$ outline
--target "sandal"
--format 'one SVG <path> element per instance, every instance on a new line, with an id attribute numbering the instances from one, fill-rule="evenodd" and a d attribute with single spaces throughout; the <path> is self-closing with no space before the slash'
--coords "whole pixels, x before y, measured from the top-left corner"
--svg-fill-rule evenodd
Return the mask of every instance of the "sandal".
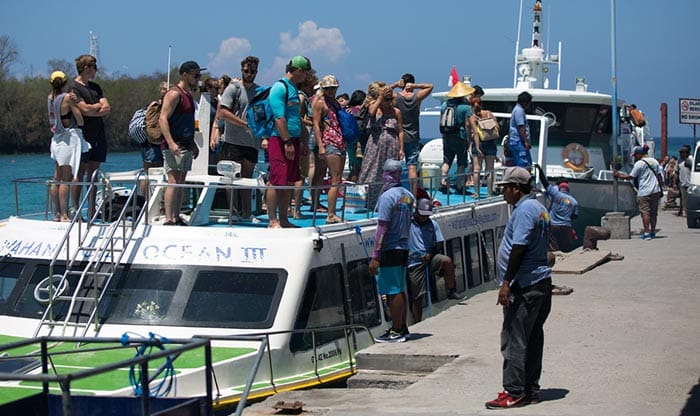
<path id="1" fill-rule="evenodd" d="M 573 289 L 566 286 L 554 286 L 553 284 L 552 291 L 552 295 L 568 295 L 572 293 Z"/>
<path id="2" fill-rule="evenodd" d="M 331 217 L 326 219 L 325 224 L 336 224 L 343 223 L 343 221 L 340 217 L 336 216 Z"/>

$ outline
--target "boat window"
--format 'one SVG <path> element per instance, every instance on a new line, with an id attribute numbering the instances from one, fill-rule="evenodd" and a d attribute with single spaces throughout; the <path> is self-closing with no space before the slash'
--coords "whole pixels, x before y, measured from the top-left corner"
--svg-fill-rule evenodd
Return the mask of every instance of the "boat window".
<path id="1" fill-rule="evenodd" d="M 452 258 L 455 268 L 456 291 L 461 292 L 466 289 L 464 269 L 464 255 L 462 249 L 462 240 L 458 237 L 445 241 L 446 251 L 446 255 Z"/>
<path id="2" fill-rule="evenodd" d="M 17 281 L 23 269 L 23 265 L 19 263 L 14 263 L 4 262 L 0 264 L 0 309 L 4 309 L 9 297 L 15 288 Z"/>
<path id="3" fill-rule="evenodd" d="M 481 242 L 481 251 L 482 261 L 484 280 L 485 282 L 494 279 L 496 271 L 495 266 L 495 260 L 494 241 L 493 230 L 486 230 L 481 233 L 482 237 Z"/>
<path id="4" fill-rule="evenodd" d="M 482 283 L 480 270 L 479 247 L 480 246 L 479 241 L 478 234 L 472 234 L 464 237 L 465 245 L 468 249 L 467 263 L 467 280 L 468 288 L 472 288 L 478 286 Z"/>
<path id="5" fill-rule="evenodd" d="M 381 319 L 378 301 L 378 295 L 375 277 L 369 271 L 367 259 L 362 259 L 347 263 L 347 267 L 351 302 L 352 323 L 372 327 L 380 324 Z"/>
<path id="6" fill-rule="evenodd" d="M 272 326 L 286 278 L 285 271 L 250 269 L 222 269 L 220 270 L 204 270 L 199 272 L 184 310 L 181 322 L 186 325 L 197 326 L 252 328 L 268 328 Z"/>
<path id="7" fill-rule="evenodd" d="M 294 329 L 322 328 L 326 327 L 339 326 L 346 324 L 343 302 L 342 269 L 340 264 L 332 264 L 313 269 L 309 272 L 309 276 L 295 324 Z M 312 340 L 313 336 L 311 332 L 293 334 L 290 343 L 290 348 L 293 352 L 312 348 Z M 338 331 L 320 332 L 315 334 L 316 346 L 331 341 L 342 335 L 342 330 Z"/>
<path id="8" fill-rule="evenodd" d="M 121 283 L 116 287 L 108 289 L 105 300 L 101 304 L 100 309 L 108 307 L 112 310 L 108 312 L 101 311 L 101 316 L 108 316 L 109 323 L 155 324 L 165 324 L 173 319 L 167 315 L 182 273 L 180 270 L 130 268 L 124 277 L 113 279 Z M 120 277 L 124 270 L 119 268 Z"/>
<path id="9" fill-rule="evenodd" d="M 584 107 L 580 106 L 567 106 L 566 111 L 564 130 L 567 133 L 590 133 L 592 129 L 597 113 L 596 107 L 588 106 Z"/>
<path id="10" fill-rule="evenodd" d="M 17 315 L 35 318 L 40 318 L 46 309 L 47 303 L 41 303 L 35 298 L 34 291 L 37 285 L 46 279 L 49 274 L 49 268 L 48 264 L 39 264 L 34 268 L 29 282 L 25 287 L 18 301 L 15 306 L 14 310 Z M 65 318 L 64 314 L 67 309 L 67 302 L 59 302 L 54 308 L 54 319 L 61 319 Z M 56 280 L 60 279 L 65 270 L 65 267 L 56 265 L 53 270 Z M 68 292 L 75 288 L 75 284 L 77 277 L 71 279 L 67 289 Z"/>

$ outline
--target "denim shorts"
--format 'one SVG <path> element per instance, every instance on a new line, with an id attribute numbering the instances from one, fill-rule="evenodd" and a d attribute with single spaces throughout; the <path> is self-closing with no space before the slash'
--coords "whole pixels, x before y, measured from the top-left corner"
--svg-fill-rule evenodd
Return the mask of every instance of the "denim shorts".
<path id="1" fill-rule="evenodd" d="M 143 162 L 152 163 L 156 163 L 163 162 L 163 154 L 161 150 L 160 145 L 156 145 L 148 143 L 143 145 L 141 151 Z"/>
<path id="2" fill-rule="evenodd" d="M 404 143 L 404 152 L 406 164 L 408 166 L 410 165 L 417 166 L 418 164 L 420 152 L 419 145 L 418 143 Z"/>
<path id="3" fill-rule="evenodd" d="M 345 157 L 347 152 L 343 150 L 334 145 L 330 144 L 327 144 L 323 147 L 325 147 L 325 154 L 328 155 L 336 155 L 341 157 Z"/>

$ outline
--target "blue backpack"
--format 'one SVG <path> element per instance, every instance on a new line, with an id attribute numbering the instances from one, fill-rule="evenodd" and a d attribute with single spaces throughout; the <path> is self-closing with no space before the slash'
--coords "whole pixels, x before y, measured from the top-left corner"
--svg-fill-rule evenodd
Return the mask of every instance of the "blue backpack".
<path id="1" fill-rule="evenodd" d="M 261 139 L 265 139 L 270 137 L 274 128 L 274 120 L 269 101 L 269 97 L 271 86 L 269 87 L 258 87 L 255 95 L 248 105 L 246 117 L 248 125 L 254 137 Z M 285 87 L 285 103 L 288 98 L 288 87 L 286 82 L 282 81 L 277 81 L 282 83 Z"/>
<path id="2" fill-rule="evenodd" d="M 360 132 L 357 120 L 353 115 L 341 109 L 337 113 L 337 118 L 340 125 L 343 137 L 346 143 L 350 144 L 354 144 L 359 140 L 360 136 Z"/>

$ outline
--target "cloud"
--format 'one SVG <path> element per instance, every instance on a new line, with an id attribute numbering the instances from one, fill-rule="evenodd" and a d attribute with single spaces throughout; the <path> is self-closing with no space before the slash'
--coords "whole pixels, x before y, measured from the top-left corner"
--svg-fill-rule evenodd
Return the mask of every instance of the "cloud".
<path id="1" fill-rule="evenodd" d="M 299 24 L 298 29 L 299 31 L 298 36 L 294 37 L 289 33 L 280 33 L 280 39 L 281 43 L 280 50 L 283 54 L 287 56 L 287 60 L 291 57 L 298 54 L 309 56 L 313 63 L 314 59 L 323 59 L 332 63 L 336 62 L 349 53 L 350 51 L 339 28 L 319 28 L 315 22 L 309 20 Z"/>
<path id="2" fill-rule="evenodd" d="M 226 73 L 230 75 L 239 74 L 240 66 L 240 61 L 244 59 L 250 52 L 252 48 L 249 39 L 232 37 L 222 41 L 217 52 L 209 54 L 210 59 L 207 65 L 209 72 L 213 74 L 221 74 Z"/>

